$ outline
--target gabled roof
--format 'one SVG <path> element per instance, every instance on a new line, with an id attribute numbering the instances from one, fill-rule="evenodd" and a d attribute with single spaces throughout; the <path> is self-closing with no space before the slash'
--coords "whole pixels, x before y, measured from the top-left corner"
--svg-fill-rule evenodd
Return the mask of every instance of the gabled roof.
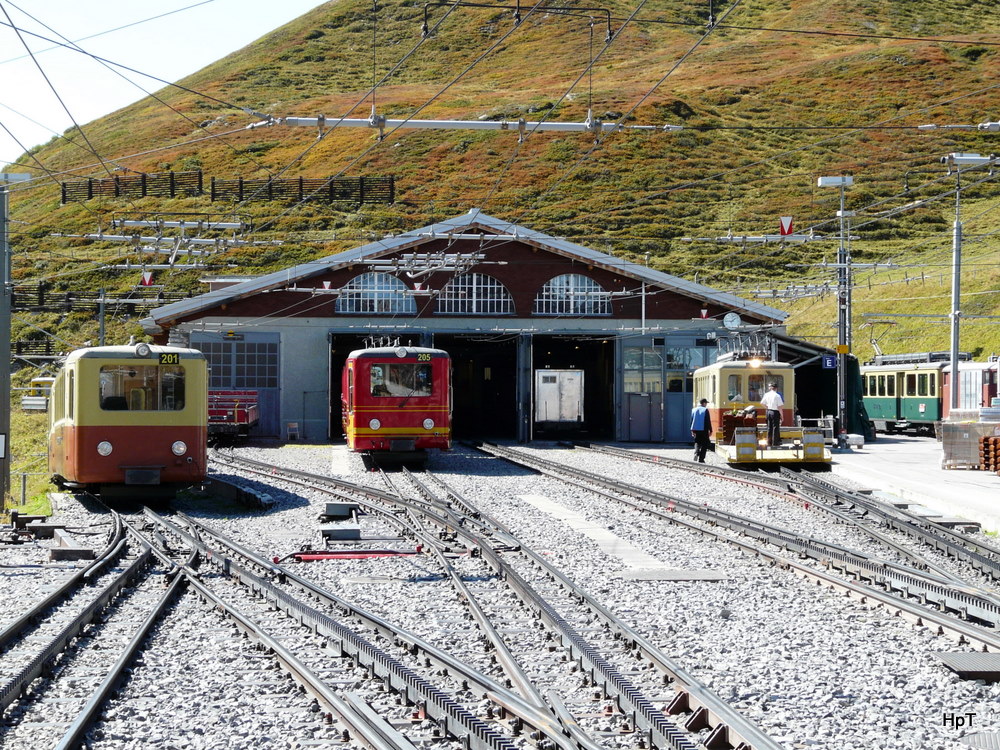
<path id="1" fill-rule="evenodd" d="M 442 222 L 366 244 L 362 246 L 213 291 L 155 309 L 141 323 L 148 332 L 159 332 L 160 324 L 264 292 L 283 288 L 312 277 L 353 264 L 422 245 L 455 234 L 478 230 L 489 234 L 501 234 L 529 245 L 613 271 L 686 296 L 774 321 L 783 321 L 788 315 L 783 311 L 668 274 L 496 218 L 473 209 L 468 213 Z"/>

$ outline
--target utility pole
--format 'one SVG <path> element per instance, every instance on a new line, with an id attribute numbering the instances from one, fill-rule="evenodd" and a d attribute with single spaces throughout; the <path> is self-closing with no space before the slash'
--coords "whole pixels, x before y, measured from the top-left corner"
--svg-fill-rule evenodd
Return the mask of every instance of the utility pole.
<path id="1" fill-rule="evenodd" d="M 5 506 L 10 487 L 10 427 L 11 393 L 10 389 L 11 357 L 10 341 L 12 300 L 11 267 L 11 257 L 8 239 L 8 184 L 26 181 L 32 178 L 30 174 L 4 173 L 0 176 L 0 505 Z"/>
<path id="2" fill-rule="evenodd" d="M 840 224 L 837 269 L 838 275 L 837 303 L 838 307 L 837 382 L 837 399 L 839 428 L 837 438 L 838 446 L 844 448 L 846 441 L 846 413 L 847 391 L 846 372 L 847 356 L 851 348 L 850 314 L 851 308 L 851 283 L 850 260 L 844 223 L 850 214 L 845 209 L 845 188 L 854 184 L 852 176 L 832 176 L 830 177 L 818 177 L 817 187 L 838 187 L 840 194 L 840 207 L 838 214 Z"/>
<path id="3" fill-rule="evenodd" d="M 973 153 L 952 153 L 940 158 L 941 162 L 947 164 L 950 170 L 955 167 L 956 181 L 955 217 L 953 229 L 953 253 L 950 319 L 951 323 L 950 362 L 951 373 L 950 410 L 956 410 L 959 406 L 959 391 L 960 387 L 959 364 L 961 305 L 961 274 L 962 228 L 960 214 L 961 180 L 962 167 L 975 168 L 995 164 L 994 155 L 984 156 Z"/>

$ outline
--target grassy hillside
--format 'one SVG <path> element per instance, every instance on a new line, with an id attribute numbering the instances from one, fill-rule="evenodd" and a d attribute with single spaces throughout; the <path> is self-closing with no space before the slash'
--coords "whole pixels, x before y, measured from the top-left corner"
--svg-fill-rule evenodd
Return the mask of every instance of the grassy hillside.
<path id="1" fill-rule="evenodd" d="M 854 302 L 854 349 L 865 358 L 873 336 L 886 352 L 947 347 L 948 326 L 928 319 L 890 317 L 895 314 L 947 313 L 955 184 L 938 157 L 953 151 L 996 152 L 1000 133 L 947 129 L 917 131 L 921 124 L 973 124 L 995 119 L 1000 19 L 986 0 L 747 0 L 714 9 L 721 26 L 707 30 L 708 2 L 664 1 L 640 7 L 618 0 L 607 2 L 614 41 L 605 46 L 606 16 L 598 11 L 553 12 L 523 4 L 518 26 L 507 8 L 427 6 L 428 36 L 421 35 L 425 6 L 408 0 L 387 0 L 374 18 L 370 2 L 331 2 L 154 96 L 83 127 L 94 152 L 75 129 L 35 149 L 12 168 L 44 178 L 13 194 L 15 280 L 47 282 L 54 289 L 130 290 L 140 273 L 99 270 L 110 259 L 144 260 L 126 246 L 52 236 L 93 232 L 113 219 L 142 212 L 236 214 L 254 221 L 257 239 L 282 239 L 281 248 L 239 249 L 213 259 L 216 272 L 247 273 L 272 270 L 355 245 L 379 233 L 412 228 L 475 208 L 630 259 L 649 257 L 655 267 L 791 310 L 790 331 L 826 344 L 835 341 L 833 294 L 786 301 L 790 285 L 817 291 L 834 280 L 833 271 L 815 265 L 836 256 L 834 239 L 798 245 L 736 245 L 683 239 L 777 232 L 779 216 L 793 215 L 797 229 L 836 235 L 837 191 L 815 188 L 818 175 L 853 174 L 847 208 L 854 210 L 852 258 L 863 263 L 894 261 L 896 269 L 858 270 Z M 221 204 L 203 198 L 112 200 L 60 205 L 57 181 L 74 178 L 193 169 L 221 178 L 388 175 L 396 177 L 398 202 L 392 206 Z M 368 118 L 372 78 L 381 80 L 374 98 L 377 113 L 389 117 L 581 121 L 588 115 L 631 124 L 682 125 L 680 132 L 529 135 L 522 144 L 512 132 L 398 130 L 379 141 L 369 129 L 315 130 L 278 125 L 246 130 L 257 114 Z M 965 178 L 962 204 L 967 242 L 963 279 L 966 314 L 1000 314 L 996 290 L 999 183 L 981 172 Z M 75 345 L 97 337 L 92 316 L 17 316 L 12 338 L 39 337 L 42 328 Z M 1000 350 L 996 325 L 969 320 L 963 328 L 963 348 L 985 354 Z M 156 276 L 171 289 L 199 290 L 204 271 L 174 271 Z M 112 341 L 139 332 L 136 320 L 118 319 L 108 325 Z M 894 323 L 863 327 L 865 312 Z"/>

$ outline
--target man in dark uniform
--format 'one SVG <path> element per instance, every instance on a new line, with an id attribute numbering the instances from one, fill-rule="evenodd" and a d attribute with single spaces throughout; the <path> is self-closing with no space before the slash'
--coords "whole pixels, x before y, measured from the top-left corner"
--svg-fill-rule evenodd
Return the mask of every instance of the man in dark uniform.
<path id="1" fill-rule="evenodd" d="M 712 428 L 710 415 L 707 408 L 708 400 L 704 398 L 700 400 L 700 405 L 692 410 L 691 423 L 690 429 L 695 441 L 693 460 L 705 464 L 705 456 L 710 445 L 710 437 Z"/>

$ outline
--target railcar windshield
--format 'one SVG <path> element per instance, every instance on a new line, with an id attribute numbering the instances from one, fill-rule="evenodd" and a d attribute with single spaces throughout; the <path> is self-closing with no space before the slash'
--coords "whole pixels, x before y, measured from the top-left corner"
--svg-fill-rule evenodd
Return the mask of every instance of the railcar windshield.
<path id="1" fill-rule="evenodd" d="M 415 363 L 393 363 L 372 364 L 370 371 L 370 391 L 372 396 L 381 397 L 422 397 L 431 396 L 433 391 L 432 376 L 432 369 L 430 364 Z"/>
<path id="2" fill-rule="evenodd" d="M 783 400 L 787 400 L 784 388 L 784 376 L 779 374 L 758 373 L 749 375 L 747 393 L 749 402 L 758 402 L 768 390 L 769 383 L 773 383 L 777 386 L 776 390 L 782 395 Z"/>
<path id="3" fill-rule="evenodd" d="M 184 368 L 179 366 L 140 364 L 101 366 L 99 381 L 100 409 L 108 411 L 179 411 L 185 407 L 185 377 Z"/>

